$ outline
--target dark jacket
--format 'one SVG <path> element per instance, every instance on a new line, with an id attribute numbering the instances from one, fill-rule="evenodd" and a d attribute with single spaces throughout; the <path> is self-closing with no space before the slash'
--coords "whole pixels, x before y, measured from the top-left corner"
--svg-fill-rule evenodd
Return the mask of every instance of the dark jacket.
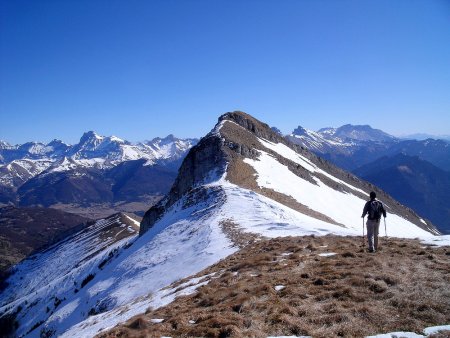
<path id="1" fill-rule="evenodd" d="M 381 216 L 381 213 L 386 219 L 386 211 L 384 207 L 383 203 L 375 199 L 373 200 L 367 201 L 364 207 L 362 217 L 365 217 L 366 214 L 369 214 L 368 219 L 373 220 L 380 220 Z M 371 218 L 370 215 L 371 201 L 375 201 L 379 203 L 380 213 L 380 218 Z"/>

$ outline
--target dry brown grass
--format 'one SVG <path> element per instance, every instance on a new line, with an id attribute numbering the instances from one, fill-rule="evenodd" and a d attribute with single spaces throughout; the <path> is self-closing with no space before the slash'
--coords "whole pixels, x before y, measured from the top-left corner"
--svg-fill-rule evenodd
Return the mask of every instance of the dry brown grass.
<path id="1" fill-rule="evenodd" d="M 126 323 L 100 335 L 100 337 L 264 337 L 268 335 L 309 335 L 315 337 L 361 337 L 372 334 L 397 331 L 412 331 L 420 333 L 424 327 L 450 323 L 450 249 L 425 247 L 416 240 L 391 239 L 382 242 L 381 250 L 375 254 L 369 254 L 361 248 L 361 238 L 327 236 L 323 237 L 298 237 L 280 238 L 252 243 L 240 251 L 199 274 L 204 275 L 215 271 L 219 277 L 211 279 L 208 285 L 199 288 L 196 294 L 179 298 L 167 306 L 133 318 Z M 336 252 L 335 256 L 325 257 L 317 256 L 323 252 Z M 151 318 L 163 318 L 164 322 L 156 324 L 151 322 Z M 275 285 L 284 285 L 284 289 L 276 292 Z M 449 336 L 444 333 L 435 337 Z"/>

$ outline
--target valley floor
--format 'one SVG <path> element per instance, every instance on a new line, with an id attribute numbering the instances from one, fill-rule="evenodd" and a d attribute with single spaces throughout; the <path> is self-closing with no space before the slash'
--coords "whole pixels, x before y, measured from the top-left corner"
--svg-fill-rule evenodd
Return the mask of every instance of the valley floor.
<path id="1" fill-rule="evenodd" d="M 205 285 L 199 287 L 196 293 L 178 298 L 167 306 L 146 312 L 107 332 L 100 334 L 100 338 L 121 337 L 265 337 L 269 336 L 360 337 L 388 332 L 407 331 L 421 333 L 426 326 L 450 324 L 450 248 L 425 245 L 419 241 L 393 238 L 381 239 L 381 249 L 376 253 L 367 253 L 360 237 L 342 237 L 329 235 L 321 237 L 310 236 L 278 238 L 267 240 L 256 240 L 239 251 L 196 275 Z M 449 331 L 427 337 L 449 337 Z M 183 279 L 173 289 L 183 285 Z"/>

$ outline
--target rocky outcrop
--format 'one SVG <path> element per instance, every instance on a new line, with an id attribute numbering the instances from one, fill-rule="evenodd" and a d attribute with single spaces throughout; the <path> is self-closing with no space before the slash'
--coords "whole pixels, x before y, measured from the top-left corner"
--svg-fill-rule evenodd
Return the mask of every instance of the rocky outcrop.
<path id="1" fill-rule="evenodd" d="M 213 180 L 217 177 L 223 175 L 227 161 L 226 155 L 222 150 L 222 139 L 212 132 L 202 139 L 198 144 L 194 146 L 185 158 L 180 168 L 179 173 L 168 195 L 158 203 L 146 212 L 141 223 L 140 230 L 140 234 L 145 233 L 161 217 L 163 213 L 184 195 L 201 184 Z"/>

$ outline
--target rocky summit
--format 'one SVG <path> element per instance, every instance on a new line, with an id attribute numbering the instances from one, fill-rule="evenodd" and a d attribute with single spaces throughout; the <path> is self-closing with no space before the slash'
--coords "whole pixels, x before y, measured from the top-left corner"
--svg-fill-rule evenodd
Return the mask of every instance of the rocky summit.
<path id="1" fill-rule="evenodd" d="M 389 207 L 388 211 L 424 230 L 437 233 L 437 231 L 431 223 L 423 220 L 409 208 L 404 207 L 378 188 L 368 183 L 320 158 L 305 148 L 289 141 L 264 123 L 243 112 L 231 112 L 221 116 L 215 128 L 194 147 L 190 151 L 183 162 L 176 180 L 169 194 L 159 203 L 147 212 L 141 224 L 141 234 L 146 232 L 174 203 L 187 194 L 197 194 L 202 187 L 209 189 L 209 183 L 221 179 L 232 184 L 259 194 L 310 217 L 346 228 L 351 228 L 359 224 L 357 218 L 346 215 L 346 210 L 350 211 L 351 205 L 346 204 L 350 196 L 354 196 L 355 200 L 365 200 L 369 191 L 375 191 L 380 199 Z M 333 214 L 337 205 L 344 213 L 338 216 Z M 307 195 L 311 190 L 317 194 L 316 198 Z M 291 179 L 295 185 L 286 186 Z M 268 178 L 262 183 L 262 174 Z M 327 196 L 327 192 L 333 195 L 334 199 Z M 279 185 L 269 181 L 276 179 Z M 294 189 L 297 183 L 299 189 Z M 357 217 L 361 212 L 356 212 Z M 264 173 L 259 172 L 260 168 Z"/>

